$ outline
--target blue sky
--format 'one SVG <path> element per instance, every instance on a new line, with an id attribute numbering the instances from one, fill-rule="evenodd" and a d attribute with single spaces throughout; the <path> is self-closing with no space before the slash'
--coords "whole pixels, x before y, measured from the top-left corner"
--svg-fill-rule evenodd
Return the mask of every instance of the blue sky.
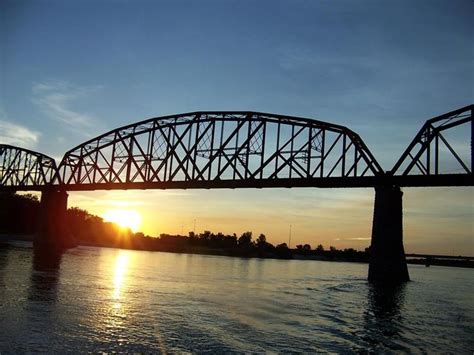
<path id="1" fill-rule="evenodd" d="M 389 169 L 426 119 L 473 102 L 474 58 L 472 40 L 474 33 L 472 17 L 473 1 L 327 1 L 110 1 L 1 1 L 0 9 L 0 139 L 8 143 L 26 146 L 58 158 L 67 150 L 107 130 L 150 117 L 197 110 L 252 110 L 316 118 L 348 126 L 360 134 L 384 168 Z M 317 243 L 316 229 L 332 237 L 320 237 L 326 243 L 336 244 L 344 239 L 369 237 L 373 192 L 369 190 L 315 190 L 272 190 L 260 192 L 152 192 L 157 201 L 170 199 L 180 206 L 180 217 L 169 215 L 166 223 L 148 229 L 147 233 L 180 232 L 183 225 L 188 229 L 197 215 L 209 229 L 230 232 L 240 224 L 256 232 L 266 232 L 275 243 L 286 239 L 288 223 L 295 224 L 295 233 L 313 244 Z M 405 217 L 406 245 L 420 238 L 417 251 L 428 250 L 432 242 L 421 241 L 423 235 L 435 233 L 438 242 L 450 232 L 459 244 L 473 251 L 473 189 L 408 189 L 404 204 L 414 211 Z M 280 197 L 295 210 L 277 209 L 276 214 L 292 215 L 292 211 L 307 209 L 303 216 L 289 217 L 276 227 L 268 227 L 277 216 L 256 220 L 241 207 L 239 222 L 218 223 L 235 217 L 234 206 L 255 206 L 257 212 L 268 209 Z M 97 199 L 117 200 L 118 193 L 71 194 L 70 202 L 101 213 L 107 206 L 97 207 Z M 329 209 L 333 215 L 344 211 L 354 217 L 354 221 L 341 230 L 329 221 Z M 147 203 L 146 209 L 165 214 L 158 205 L 136 192 L 126 198 Z M 448 206 L 432 204 L 431 211 L 424 203 L 441 195 Z M 452 216 L 434 231 L 425 227 L 447 215 Z M 192 202 L 203 198 L 216 202 L 203 209 Z M 330 208 L 322 213 L 315 201 L 326 198 Z M 325 216 L 325 220 L 311 218 L 312 213 Z M 446 246 L 440 246 L 436 251 L 446 250 Z"/>

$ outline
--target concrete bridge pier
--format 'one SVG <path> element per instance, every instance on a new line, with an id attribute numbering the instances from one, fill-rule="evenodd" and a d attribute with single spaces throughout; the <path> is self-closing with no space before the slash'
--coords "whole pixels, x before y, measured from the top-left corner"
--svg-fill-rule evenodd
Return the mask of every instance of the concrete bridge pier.
<path id="1" fill-rule="evenodd" d="M 43 190 L 41 196 L 39 218 L 38 232 L 35 238 L 34 243 L 35 248 L 40 248 L 50 252 L 60 251 L 77 246 L 77 245 L 68 227 L 66 219 L 67 205 L 68 194 L 64 191 L 58 190 Z"/>
<path id="2" fill-rule="evenodd" d="M 370 252 L 370 258 L 368 280 L 371 281 L 390 283 L 396 283 L 409 281 L 409 277 L 403 243 L 403 224 L 402 197 L 403 193 L 398 186 L 386 185 L 375 187 L 375 197 L 373 223 Z"/>

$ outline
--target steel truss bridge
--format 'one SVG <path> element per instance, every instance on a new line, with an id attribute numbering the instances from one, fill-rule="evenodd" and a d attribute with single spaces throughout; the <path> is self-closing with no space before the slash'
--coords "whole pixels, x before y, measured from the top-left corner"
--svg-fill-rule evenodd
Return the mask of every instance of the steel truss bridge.
<path id="1" fill-rule="evenodd" d="M 375 197 L 368 277 L 369 281 L 402 282 L 409 280 L 403 243 L 403 229 L 402 186 L 473 186 L 473 104 L 426 121 L 391 171 L 384 171 L 359 135 L 346 127 L 309 119 L 255 112 L 197 112 L 154 118 L 113 130 L 90 140 L 67 152 L 58 166 L 53 159 L 42 154 L 17 147 L 0 144 L 0 191 L 38 190 L 42 192 L 38 234 L 34 244 L 49 250 L 69 248 L 75 245 L 68 233 L 66 213 L 67 209 L 67 191 L 80 190 L 131 189 L 308 187 L 375 187 Z"/>
<path id="2" fill-rule="evenodd" d="M 53 158 L 22 148 L 0 144 L 0 191 L 43 190 L 52 189 L 69 191 L 80 190 L 143 189 L 310 187 L 372 187 L 380 185 L 411 186 L 473 186 L 473 104 L 426 121 L 391 171 L 384 171 L 359 135 L 346 127 L 311 119 L 255 112 L 195 112 L 154 118 L 112 130 L 80 145 L 67 152 L 58 166 Z M 449 143 L 448 132 L 462 129 L 462 140 Z"/>

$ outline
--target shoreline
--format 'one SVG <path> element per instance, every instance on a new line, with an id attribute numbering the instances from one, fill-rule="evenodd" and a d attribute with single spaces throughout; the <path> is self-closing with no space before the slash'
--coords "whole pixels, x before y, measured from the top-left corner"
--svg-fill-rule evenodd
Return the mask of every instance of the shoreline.
<path id="1" fill-rule="evenodd" d="M 105 243 L 94 243 L 78 240 L 78 246 L 102 247 L 129 250 L 136 250 L 154 252 L 166 252 L 180 254 L 208 255 L 234 257 L 246 258 L 269 259 L 298 260 L 306 260 L 337 262 L 369 263 L 369 255 L 364 252 L 357 252 L 362 254 L 362 256 L 351 257 L 344 254 L 344 250 L 335 252 L 327 251 L 318 254 L 314 251 L 303 251 L 296 249 L 288 249 L 288 254 L 283 257 L 269 252 L 254 250 L 242 250 L 237 248 L 233 249 L 213 248 L 198 246 L 162 247 L 153 249 L 141 248 L 136 246 L 116 245 L 108 245 Z M 474 268 L 474 258 L 461 256 L 407 254 L 407 264 L 431 266 L 440 266 L 470 268 Z M 18 241 L 23 242 L 33 242 L 35 234 L 0 234 L 0 243 L 5 243 Z"/>

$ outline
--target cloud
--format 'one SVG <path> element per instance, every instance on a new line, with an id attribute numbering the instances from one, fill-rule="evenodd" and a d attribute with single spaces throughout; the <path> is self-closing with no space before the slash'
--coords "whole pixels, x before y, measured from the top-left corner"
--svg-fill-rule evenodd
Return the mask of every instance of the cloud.
<path id="1" fill-rule="evenodd" d="M 9 120 L 4 119 L 6 115 L 2 112 L 0 112 L 0 143 L 13 145 L 25 148 L 29 148 L 34 147 L 37 143 L 39 139 L 40 133 L 32 130 L 24 126 L 14 123 L 7 121 Z"/>
<path id="2" fill-rule="evenodd" d="M 79 112 L 71 108 L 71 105 L 80 99 L 88 97 L 100 90 L 103 86 L 94 86 L 80 87 L 64 81 L 50 81 L 43 83 L 37 83 L 32 87 L 33 97 L 32 101 L 37 105 L 52 119 L 65 124 L 70 128 L 81 131 L 86 134 L 87 129 L 95 125 L 95 118 L 88 114 Z"/>

